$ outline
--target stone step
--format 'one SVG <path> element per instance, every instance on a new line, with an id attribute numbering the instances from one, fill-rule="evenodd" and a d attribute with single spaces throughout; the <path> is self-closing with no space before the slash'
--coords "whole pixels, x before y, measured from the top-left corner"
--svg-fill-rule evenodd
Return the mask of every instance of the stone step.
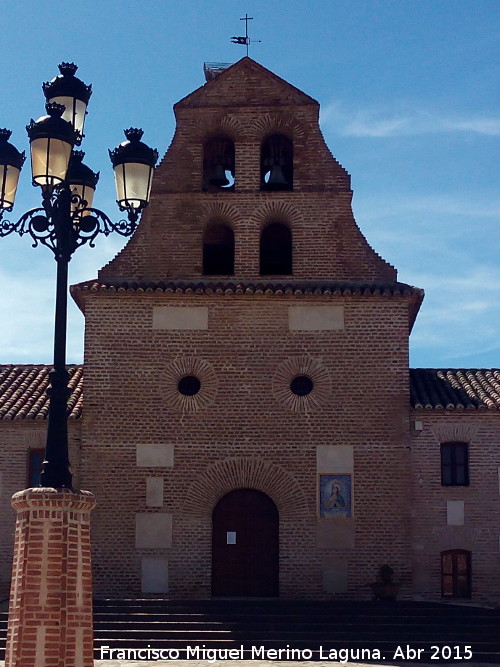
<path id="1" fill-rule="evenodd" d="M 121 631 L 131 627 L 137 630 L 151 630 L 162 631 L 186 628 L 203 628 L 214 631 L 224 628 L 231 630 L 236 630 L 243 627 L 247 630 L 257 630 L 265 628 L 275 631 L 285 631 L 300 627 L 302 631 L 331 632 L 336 632 L 340 629 L 345 632 L 359 632 L 360 625 L 356 623 L 344 623 L 340 626 L 332 621 L 318 622 L 312 621 L 290 624 L 283 620 L 257 619 L 250 618 L 243 623 L 233 619 L 227 622 L 208 620 L 189 620 L 177 621 L 173 619 L 157 621 L 152 619 L 147 620 L 143 616 L 139 619 L 119 620 L 105 620 L 96 617 L 96 625 L 100 630 Z M 401 631 L 419 633 L 423 631 L 437 634 L 450 633 L 456 635 L 459 628 L 464 632 L 486 633 L 498 631 L 498 623 L 489 622 L 485 624 L 476 623 L 460 626 L 454 625 L 451 629 L 448 623 L 443 622 L 428 624 L 414 624 L 410 626 L 400 619 L 390 624 L 390 628 L 397 632 Z M 363 625 L 363 631 L 377 633 L 386 629 L 388 625 L 375 621 L 371 621 Z"/>
<path id="2" fill-rule="evenodd" d="M 419 662 L 430 664 L 451 662 L 456 665 L 465 660 L 464 645 L 460 645 L 459 649 L 454 648 L 450 660 L 447 653 L 439 653 L 449 648 L 448 644 L 440 642 L 430 643 L 426 641 L 406 643 L 379 641 L 368 645 L 364 640 L 344 642 L 340 645 L 329 641 L 314 645 L 306 641 L 286 642 L 264 638 L 253 642 L 242 642 L 221 639 L 187 642 L 183 640 L 151 640 L 146 643 L 135 640 L 123 640 L 116 646 L 109 642 L 95 642 L 94 659 L 104 659 L 119 658 L 121 653 L 122 659 L 141 659 L 138 655 L 129 655 L 133 651 L 176 651 L 177 655 L 170 655 L 166 659 L 193 659 L 206 660 L 210 651 L 232 650 L 238 653 L 238 659 L 299 660 L 326 660 L 331 650 L 358 651 L 358 656 L 351 656 L 347 659 L 364 661 L 373 659 L 374 662 L 400 660 L 408 659 L 414 663 L 417 656 Z M 497 644 L 482 644 L 472 647 L 472 659 L 474 663 L 489 663 L 500 664 L 500 652 Z M 302 651 L 302 656 L 293 655 L 292 651 Z M 337 661 L 343 658 L 339 655 L 329 659 Z M 412 653 L 406 654 L 408 644 Z M 362 650 L 369 651 L 368 655 L 363 655 Z M 375 659 L 375 651 L 380 653 Z M 275 655 L 269 655 L 273 650 Z M 310 655 L 305 655 L 306 650 Z"/>
<path id="3" fill-rule="evenodd" d="M 128 609 L 137 608 L 142 610 L 155 608 L 159 609 L 180 610 L 184 609 L 192 613 L 197 610 L 247 611 L 254 609 L 259 609 L 292 613 L 301 613 L 309 609 L 319 612 L 332 613 L 332 601 L 287 601 L 272 599 L 259 601 L 245 600 L 234 600 L 228 599 L 220 599 L 187 601 L 143 599 L 139 600 L 94 600 L 94 609 Z M 398 612 L 405 610 L 413 615 L 424 614 L 430 611 L 441 610 L 445 609 L 448 614 L 462 615 L 467 613 L 480 614 L 490 614 L 495 612 L 491 609 L 470 605 L 459 605 L 431 602 L 396 601 L 391 603 L 385 603 L 374 601 L 342 601 L 344 613 L 371 613 L 372 609 L 377 609 L 377 613 L 394 614 L 395 608 Z"/>
<path id="4" fill-rule="evenodd" d="M 101 646 L 113 651 L 164 650 L 179 651 L 179 659 L 194 658 L 193 651 L 223 649 L 244 650 L 240 659 L 255 659 L 261 656 L 252 654 L 255 646 L 276 651 L 280 649 L 311 650 L 313 660 L 329 659 L 320 654 L 320 645 L 327 654 L 330 649 L 377 649 L 390 661 L 399 645 L 404 650 L 408 644 L 413 650 L 424 649 L 419 660 L 434 663 L 447 660 L 431 659 L 430 647 L 434 645 L 437 657 L 443 658 L 440 647 L 446 652 L 452 647 L 451 662 L 465 661 L 464 646 L 472 645 L 473 661 L 500 663 L 500 611 L 476 607 L 430 603 L 399 602 L 392 604 L 369 602 L 309 602 L 222 600 L 188 601 L 128 600 L 96 601 L 94 607 L 95 659 L 117 657 L 117 653 L 101 655 Z M 0 660 L 4 654 L 7 614 L 0 615 Z"/>
<path id="5" fill-rule="evenodd" d="M 326 615 L 320 615 L 311 613 L 301 614 L 267 614 L 263 611 L 246 613 L 215 613 L 191 614 L 185 613 L 181 614 L 166 611 L 158 612 L 135 612 L 125 611 L 121 613 L 94 610 L 94 616 L 102 621 L 136 622 L 146 618 L 149 622 L 184 622 L 201 621 L 242 623 L 247 621 L 271 623 L 313 623 L 337 625 L 339 620 L 330 614 Z M 427 625 L 431 619 L 434 624 L 445 626 L 451 623 L 457 626 L 481 625 L 494 624 L 498 622 L 498 618 L 494 616 L 456 617 L 445 615 L 434 616 L 436 615 L 414 616 L 407 614 L 380 615 L 368 614 L 353 616 L 346 614 L 342 619 L 342 623 L 346 625 L 366 624 L 385 625 L 389 623 L 404 624 Z"/>
<path id="6" fill-rule="evenodd" d="M 205 618 L 209 616 L 226 620 L 233 619 L 242 619 L 263 615 L 267 618 L 282 618 L 293 621 L 299 621 L 306 617 L 313 617 L 321 621 L 332 621 L 332 614 L 321 614 L 307 610 L 290 613 L 285 611 L 269 613 L 262 609 L 249 610 L 245 612 L 236 611 L 231 613 L 227 611 L 221 612 L 212 610 L 202 613 L 195 613 L 186 611 L 182 612 L 167 609 L 147 610 L 136 609 L 132 610 L 94 609 L 94 615 L 104 618 L 110 617 L 123 618 L 135 618 L 146 615 L 152 618 L 160 619 L 165 617 L 174 618 L 181 620 L 195 618 Z M 383 623 L 401 618 L 421 622 L 429 618 L 435 618 L 435 613 L 419 614 L 412 614 L 402 611 L 397 614 L 393 613 L 389 614 L 368 612 L 363 614 L 345 614 L 342 620 L 351 623 L 361 622 L 365 620 L 376 621 Z M 474 622 L 480 623 L 490 619 L 495 620 L 495 615 L 480 615 L 466 616 L 445 614 L 444 619 L 465 623 Z"/>

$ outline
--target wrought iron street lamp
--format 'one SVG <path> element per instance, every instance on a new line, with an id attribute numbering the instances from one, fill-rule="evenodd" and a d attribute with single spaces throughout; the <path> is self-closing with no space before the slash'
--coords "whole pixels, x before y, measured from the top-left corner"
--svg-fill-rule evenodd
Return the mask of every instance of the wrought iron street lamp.
<path id="1" fill-rule="evenodd" d="M 92 87 L 85 84 L 79 79 L 75 75 L 78 68 L 74 63 L 61 63 L 59 67 L 60 74 L 42 85 L 44 94 L 48 103 L 57 103 L 64 107 L 62 118 L 70 123 L 78 136 L 77 143 L 79 145 L 83 137 L 83 130 L 87 106 L 92 93 Z"/>
<path id="2" fill-rule="evenodd" d="M 59 65 L 60 75 L 43 85 L 47 115 L 27 125 L 30 147 L 33 185 L 41 187 L 42 207 L 27 211 L 16 223 L 3 219 L 4 211 L 12 211 L 20 172 L 26 156 L 8 142 L 11 132 L 0 128 L 0 238 L 16 231 L 21 236 L 28 233 L 34 241 L 33 248 L 42 243 L 53 251 L 57 266 L 54 347 L 54 364 L 50 376 L 50 402 L 45 456 L 41 476 L 41 486 L 72 489 L 72 477 L 69 467 L 67 421 L 67 403 L 70 392 L 68 385 L 69 375 L 66 369 L 66 334 L 68 279 L 68 264 L 74 251 L 86 242 L 92 247 L 99 232 L 108 235 L 113 230 L 124 236 L 130 236 L 136 229 L 140 213 L 148 204 L 154 167 L 159 153 L 142 142 L 142 130 L 134 128 L 124 131 L 127 139 L 109 154 L 115 171 L 118 205 L 121 211 L 127 211 L 127 219 L 114 223 L 101 211 L 91 206 L 99 175 L 82 163 L 84 153 L 73 148 L 81 143 L 86 109 L 92 90 L 75 76 L 77 67 L 70 62 Z"/>

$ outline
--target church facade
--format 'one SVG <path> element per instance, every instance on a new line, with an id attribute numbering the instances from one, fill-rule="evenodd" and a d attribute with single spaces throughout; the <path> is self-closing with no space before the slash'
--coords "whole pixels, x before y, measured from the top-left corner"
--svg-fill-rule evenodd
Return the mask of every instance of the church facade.
<path id="1" fill-rule="evenodd" d="M 220 73 L 207 72 L 207 83 L 174 105 L 177 124 L 173 142 L 156 171 L 151 200 L 132 239 L 95 279 L 72 287 L 72 294 L 85 316 L 85 399 L 82 403 L 82 367 L 73 367 L 70 418 L 71 455 L 78 484 L 96 494 L 99 507 L 93 512 L 94 584 L 97 597 L 137 597 L 151 595 L 193 599 L 213 597 L 368 598 L 380 567 L 388 563 L 394 571 L 402 597 L 464 599 L 487 603 L 500 601 L 500 583 L 493 576 L 499 562 L 500 378 L 499 371 L 408 369 L 409 335 L 423 298 L 423 290 L 398 282 L 396 269 L 375 253 L 361 232 L 352 214 L 350 177 L 327 148 L 318 125 L 319 103 L 247 57 Z M 0 426 L 3 434 L 1 584 L 7 591 L 14 519 L 8 502 L 41 444 L 46 406 L 42 390 L 47 367 L 1 367 Z"/>

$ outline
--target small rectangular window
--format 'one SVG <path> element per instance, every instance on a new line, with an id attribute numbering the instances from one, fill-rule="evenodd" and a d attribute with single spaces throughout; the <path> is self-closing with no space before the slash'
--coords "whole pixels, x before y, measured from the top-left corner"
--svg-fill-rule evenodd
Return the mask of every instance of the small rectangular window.
<path id="1" fill-rule="evenodd" d="M 468 456 L 468 444 L 459 442 L 451 442 L 441 444 L 441 484 L 444 486 L 469 486 Z"/>
<path id="2" fill-rule="evenodd" d="M 43 463 L 45 456 L 45 449 L 34 449 L 29 451 L 28 456 L 28 467 L 27 484 L 29 488 L 40 486 L 40 474 L 42 470 Z"/>

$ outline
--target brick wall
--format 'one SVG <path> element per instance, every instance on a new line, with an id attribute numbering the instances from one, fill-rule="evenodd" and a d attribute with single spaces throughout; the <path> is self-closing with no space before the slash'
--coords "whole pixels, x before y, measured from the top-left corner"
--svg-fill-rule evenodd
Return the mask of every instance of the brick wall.
<path id="1" fill-rule="evenodd" d="M 105 594 L 139 594 L 154 570 L 174 597 L 210 596 L 212 511 L 219 498 L 232 489 L 252 487 L 270 495 L 280 512 L 280 590 L 282 596 L 318 598 L 333 594 L 365 597 L 380 565 L 390 560 L 409 592 L 410 571 L 409 528 L 408 324 L 412 294 L 338 292 L 295 294 L 293 285 L 304 281 L 348 281 L 394 283 L 397 271 L 374 252 L 356 225 L 351 208 L 350 175 L 331 155 L 318 126 L 318 103 L 247 58 L 175 105 L 177 125 L 172 144 L 156 171 L 151 202 L 136 233 L 121 253 L 99 272 L 99 279 L 116 285 L 116 291 L 82 289 L 74 293 L 86 316 L 85 369 L 85 408 L 83 430 L 82 481 L 97 494 L 99 505 L 93 517 L 97 591 Z M 147 283 L 202 280 L 202 239 L 205 226 L 216 219 L 230 225 L 235 235 L 235 276 L 217 278 L 266 284 L 271 278 L 259 275 L 259 241 L 261 229 L 270 221 L 284 223 L 292 230 L 294 275 L 272 277 L 293 286 L 286 293 L 266 294 L 264 290 L 212 290 L 202 295 L 197 289 L 157 291 Z M 267 136 L 278 131 L 293 141 L 293 192 L 263 192 L 260 188 L 260 147 Z M 204 141 L 222 133 L 235 145 L 235 182 L 233 190 L 202 192 Z M 318 473 L 353 474 L 353 516 L 333 519 L 318 518 Z M 290 325 L 289 307 L 303 305 L 319 308 L 335 304 L 343 313 L 327 325 Z M 137 450 L 149 444 L 168 449 L 174 456 L 169 466 L 137 466 Z M 175 329 L 154 309 L 178 307 L 199 309 Z M 176 383 L 184 373 L 199 376 L 202 386 L 198 396 L 181 397 Z M 290 390 L 290 380 L 304 372 L 315 381 L 312 394 L 298 399 Z M 342 452 L 349 452 L 349 470 L 325 469 Z M 148 502 L 148 488 L 155 488 L 155 503 Z M 139 283 L 144 287 L 128 289 L 124 282 Z"/>
<path id="2" fill-rule="evenodd" d="M 350 176 L 330 152 L 318 127 L 318 104 L 249 59 L 243 59 L 234 67 L 176 105 L 177 128 L 171 146 L 155 173 L 151 202 L 136 233 L 116 259 L 100 271 L 99 277 L 104 280 L 156 281 L 174 278 L 196 279 L 201 273 L 201 242 L 204 228 L 212 219 L 223 220 L 233 228 L 236 240 L 235 279 L 255 279 L 258 275 L 259 236 L 263 225 L 271 220 L 286 222 L 293 229 L 293 278 L 372 281 L 391 281 L 396 279 L 396 270 L 379 257 L 368 244 L 355 222 L 351 208 Z M 272 132 L 281 132 L 293 139 L 294 151 L 293 192 L 260 192 L 260 150 L 263 140 Z M 202 193 L 203 143 L 209 137 L 220 132 L 232 139 L 235 146 L 235 191 Z M 254 92 L 261 101 L 258 106 L 250 99 Z"/>
<path id="3" fill-rule="evenodd" d="M 463 549 L 471 552 L 472 586 L 472 598 L 478 602 L 497 603 L 500 599 L 500 582 L 497 573 L 500 555 L 499 544 L 500 489 L 499 484 L 500 456 L 499 451 L 500 429 L 499 416 L 496 410 L 467 411 L 445 410 L 414 410 L 411 418 L 422 422 L 423 430 L 412 439 L 412 559 L 414 575 L 413 587 L 415 592 L 427 598 L 439 598 L 441 593 L 440 552 L 452 549 Z M 469 486 L 442 486 L 440 444 L 452 441 L 466 442 L 469 447 Z M 450 523 L 447 514 L 447 504 L 450 500 L 463 502 L 463 517 L 458 517 L 458 523 Z"/>
<path id="4" fill-rule="evenodd" d="M 0 492 L 0 601 L 8 597 L 11 576 L 13 545 L 16 516 L 11 504 L 12 495 L 28 486 L 28 459 L 30 450 L 44 448 L 45 444 L 47 424 L 45 420 L 30 420 L 25 419 L 16 421 L 0 420 L 0 439 L 2 444 L 0 448 L 0 469 L 2 481 Z M 79 470 L 81 439 L 81 421 L 70 419 L 68 427 L 70 460 L 74 477 L 74 488 L 80 488 L 79 481 Z"/>
<path id="5" fill-rule="evenodd" d="M 366 595 L 365 584 L 373 578 L 378 567 L 389 558 L 405 581 L 409 582 L 408 424 L 407 303 L 404 297 L 388 301 L 381 297 L 328 300 L 345 307 L 345 329 L 333 331 L 297 332 L 288 330 L 288 306 L 305 301 L 294 297 L 193 297 L 95 293 L 86 298 L 87 321 L 85 371 L 86 392 L 82 460 L 82 483 L 93 489 L 99 504 L 93 515 L 97 591 L 139 594 L 141 556 L 163 556 L 168 560 L 171 595 L 179 596 L 210 595 L 210 565 L 211 513 L 218 499 L 230 490 L 248 485 L 268 493 L 278 506 L 281 520 L 282 595 L 322 597 L 322 562 L 335 554 L 350 566 L 349 595 Z M 316 447 L 348 445 L 354 449 L 354 512 L 355 548 L 336 549 L 332 542 L 337 527 L 332 519 L 318 536 Z M 282 370 L 297 359 L 329 377 L 323 400 L 304 411 L 294 411 L 282 401 L 281 392 L 289 392 L 290 377 Z M 153 307 L 173 305 L 209 308 L 208 329 L 195 331 L 153 330 Z M 173 536 L 171 548 L 135 549 L 135 515 L 146 512 L 172 514 Z M 173 467 L 139 468 L 136 463 L 136 445 L 149 443 L 174 445 Z M 179 405 L 176 386 L 180 375 L 194 371 L 202 380 L 201 407 Z M 164 478 L 164 506 L 152 509 L 146 506 L 146 478 L 152 476 Z M 299 499 L 300 511 L 292 507 L 290 495 Z M 320 305 L 324 299 L 309 298 L 306 303 Z M 193 497 L 201 493 L 204 502 L 193 503 Z M 247 475 L 245 469 L 263 465 Z"/>
<path id="6" fill-rule="evenodd" d="M 31 488 L 14 494 L 12 505 L 17 511 L 15 546 L 5 659 L 6 667 L 21 665 L 35 667 L 42 664 L 48 667 L 66 667 L 70 665 L 89 667 L 93 664 L 92 593 L 90 533 L 90 511 L 95 505 L 95 500 L 91 493 L 43 488 Z"/>
<path id="7" fill-rule="evenodd" d="M 381 565 L 389 563 L 402 583 L 401 596 L 440 597 L 440 552 L 459 547 L 472 552 L 473 601 L 498 601 L 498 519 L 498 413 L 490 411 L 409 410 L 408 326 L 420 303 L 419 291 L 386 288 L 396 280 L 396 270 L 374 252 L 356 225 L 351 208 L 350 176 L 331 154 L 318 128 L 318 103 L 246 57 L 235 66 L 175 105 L 177 127 L 171 146 L 156 172 L 151 204 L 126 248 L 98 274 L 109 286 L 76 288 L 74 295 L 86 316 L 84 418 L 69 424 L 73 464 L 79 461 L 81 436 L 81 486 L 92 489 L 99 503 L 93 517 L 95 591 L 99 595 L 166 595 L 193 598 L 211 595 L 212 512 L 219 499 L 236 488 L 254 488 L 269 495 L 280 515 L 280 596 L 301 598 L 371 597 L 369 586 Z M 9 572 L 14 518 L 9 497 L 23 485 L 27 448 L 41 436 L 45 423 L 2 422 L 2 494 L 1 573 Z M 271 277 L 259 275 L 259 240 L 262 227 L 270 221 L 286 223 L 293 233 L 293 275 L 273 277 L 272 282 L 288 285 L 287 289 L 233 287 L 237 283 L 266 286 Z M 292 139 L 294 152 L 294 181 L 291 193 L 260 191 L 260 145 L 274 131 Z M 218 220 L 232 227 L 235 237 L 235 275 L 207 279 L 219 287 L 202 287 L 202 236 L 207 223 Z M 202 192 L 203 142 L 221 133 L 235 144 L 235 184 L 233 190 Z M 321 519 L 318 510 L 318 474 L 352 475 L 352 516 Z M 470 484 L 467 488 L 440 486 L 440 442 L 459 438 L 470 444 Z M 311 394 L 299 398 L 290 391 L 290 380 L 303 373 L 315 383 Z M 193 374 L 201 380 L 200 393 L 189 397 L 178 393 L 179 378 Z M 463 524 L 450 519 L 449 501 L 455 513 L 463 506 Z M 343 282 L 379 283 L 366 291 Z M 424 427 L 411 437 L 410 426 L 421 419 Z M 317 290 L 313 285 L 335 282 L 337 287 Z M 192 286 L 165 285 L 169 281 L 193 282 Z"/>

